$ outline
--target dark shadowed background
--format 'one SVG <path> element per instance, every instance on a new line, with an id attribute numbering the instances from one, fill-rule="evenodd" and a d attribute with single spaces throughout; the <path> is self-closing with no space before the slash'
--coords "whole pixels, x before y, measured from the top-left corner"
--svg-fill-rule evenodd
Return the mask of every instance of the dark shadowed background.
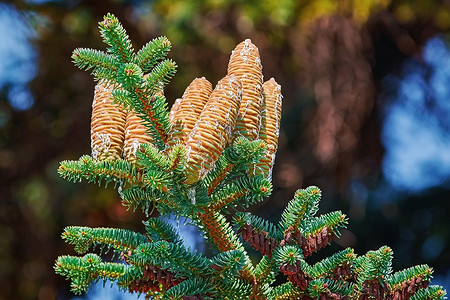
<path id="1" fill-rule="evenodd" d="M 273 77 L 281 84 L 284 97 L 282 127 L 273 178 L 274 188 L 271 198 L 252 208 L 252 213 L 276 221 L 297 188 L 318 185 L 323 191 L 320 213 L 340 209 L 350 217 L 350 223 L 339 241 L 316 255 L 323 256 L 350 245 L 360 254 L 387 244 L 394 250 L 393 269 L 398 270 L 417 264 L 427 263 L 435 269 L 435 282 L 450 287 L 450 48 L 448 43 L 450 26 L 450 1 L 399 1 L 381 0 L 359 1 L 304 0 L 230 1 L 221 0 L 91 1 L 60 1 L 30 0 L 0 2 L 0 299 L 69 299 L 73 297 L 64 278 L 55 274 L 52 268 L 56 256 L 75 252 L 59 238 L 63 228 L 69 225 L 121 227 L 141 231 L 144 214 L 125 211 L 115 190 L 82 183 L 73 184 L 60 179 L 56 171 L 59 161 L 90 153 L 90 116 L 94 85 L 93 77 L 73 66 L 70 58 L 72 50 L 77 47 L 105 49 L 96 25 L 108 11 L 114 14 L 122 21 L 137 50 L 153 38 L 166 34 L 173 46 L 169 56 L 178 63 L 178 72 L 164 93 L 171 105 L 194 78 L 204 76 L 214 84 L 225 75 L 232 48 L 248 37 L 259 47 L 265 80 Z"/>

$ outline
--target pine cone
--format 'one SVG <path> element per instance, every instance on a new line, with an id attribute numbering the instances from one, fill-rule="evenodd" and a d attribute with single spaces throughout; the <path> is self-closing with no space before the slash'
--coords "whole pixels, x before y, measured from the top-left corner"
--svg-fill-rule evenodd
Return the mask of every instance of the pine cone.
<path id="1" fill-rule="evenodd" d="M 261 118 L 261 110 L 263 102 L 262 88 L 263 80 L 261 59 L 260 58 L 258 48 L 252 43 L 250 39 L 247 39 L 236 46 L 231 55 L 228 66 L 228 74 L 236 76 L 241 82 L 243 91 L 241 104 L 239 109 L 239 113 L 233 133 L 233 137 L 243 136 L 251 140 L 257 139 L 260 130 Z"/>
<path id="2" fill-rule="evenodd" d="M 169 121 L 172 123 L 174 123 L 174 117 L 176 112 L 177 112 L 180 105 L 182 99 L 181 98 L 177 98 L 173 104 L 170 111 L 169 116 Z"/>
<path id="3" fill-rule="evenodd" d="M 94 100 L 92 106 L 91 129 L 91 142 L 92 158 L 99 160 L 113 160 L 121 157 L 124 140 L 124 130 L 127 112 L 121 106 L 114 104 L 111 96 L 111 92 L 114 86 L 105 82 L 100 82 L 95 88 Z"/>
<path id="4" fill-rule="evenodd" d="M 233 75 L 228 75 L 219 81 L 199 117 L 186 142 L 188 161 L 186 173 L 187 179 L 186 183 L 191 184 L 203 178 L 206 174 L 213 166 L 229 141 L 231 140 L 231 133 L 235 125 L 241 100 L 242 86 L 239 80 Z"/>
<path id="5" fill-rule="evenodd" d="M 130 111 L 127 115 L 126 119 L 125 130 L 125 135 L 123 153 L 124 159 L 125 159 L 131 162 L 136 162 L 136 153 L 139 149 L 141 144 L 151 143 L 152 139 L 151 135 L 147 131 L 147 127 L 142 124 L 142 120 L 134 111 Z"/>
<path id="6" fill-rule="evenodd" d="M 183 126 L 180 139 L 184 142 L 186 142 L 189 135 L 198 120 L 199 117 L 212 92 L 212 86 L 210 82 L 204 77 L 194 79 L 191 83 L 186 89 L 179 103 L 178 108 L 174 111 L 172 120 L 172 124 L 175 124 L 180 121 Z"/>
<path id="7" fill-rule="evenodd" d="M 260 174 L 270 179 L 277 149 L 280 126 L 282 102 L 281 87 L 273 78 L 263 84 L 264 104 L 262 119 L 261 130 L 258 138 L 265 141 L 267 145 L 267 149 L 265 150 L 264 157 L 259 162 L 256 167 L 256 174 Z"/>

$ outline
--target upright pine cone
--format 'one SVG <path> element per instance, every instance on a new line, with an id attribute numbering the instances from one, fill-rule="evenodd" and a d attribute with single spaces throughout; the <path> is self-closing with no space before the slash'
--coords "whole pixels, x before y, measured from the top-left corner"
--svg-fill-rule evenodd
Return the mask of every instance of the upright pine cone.
<path id="1" fill-rule="evenodd" d="M 123 158 L 131 162 L 136 162 L 136 153 L 140 147 L 141 144 L 151 143 L 153 137 L 148 133 L 147 128 L 142 122 L 142 120 L 132 109 L 127 115 L 126 119 L 125 130 L 125 136 L 123 152 Z M 163 91 L 159 91 L 155 94 L 159 96 L 164 96 Z"/>
<path id="2" fill-rule="evenodd" d="M 169 116 L 169 120 L 171 123 L 175 123 L 173 121 L 176 113 L 180 105 L 182 99 L 181 98 L 177 98 L 173 104 L 170 111 Z"/>
<path id="3" fill-rule="evenodd" d="M 181 138 L 183 142 L 186 142 L 188 137 L 190 133 L 194 127 L 201 113 L 211 94 L 212 90 L 212 86 L 210 82 L 204 77 L 194 79 L 191 83 L 186 89 L 180 101 L 176 110 L 173 115 L 172 124 L 176 124 L 177 122 L 181 122 L 182 128 Z"/>
<path id="4" fill-rule="evenodd" d="M 168 148 L 167 149 L 174 145 L 178 142 L 184 142 L 183 139 L 183 130 L 182 121 L 180 120 L 175 121 L 174 119 L 175 115 L 179 108 L 182 99 L 178 97 L 172 106 L 172 107 L 169 114 L 169 120 L 171 124 L 171 127 L 167 144 Z"/>
<path id="5" fill-rule="evenodd" d="M 186 183 L 191 184 L 203 178 L 212 167 L 225 148 L 226 144 L 231 141 L 232 130 L 235 125 L 241 100 L 242 88 L 241 82 L 233 75 L 228 75 L 220 80 L 211 94 L 210 98 L 206 104 L 187 140 L 186 147 L 187 147 L 188 163 L 186 173 L 187 179 Z"/>
<path id="6" fill-rule="evenodd" d="M 236 76 L 241 82 L 243 91 L 241 105 L 239 109 L 239 113 L 233 133 L 233 137 L 243 136 L 251 140 L 257 139 L 259 133 L 261 121 L 261 109 L 263 100 L 262 89 L 263 80 L 261 59 L 260 58 L 258 48 L 252 43 L 250 39 L 247 39 L 236 46 L 231 55 L 228 66 L 228 74 Z"/>
<path id="7" fill-rule="evenodd" d="M 91 142 L 92 158 L 100 160 L 112 160 L 121 158 L 124 139 L 124 130 L 127 112 L 121 107 L 113 102 L 111 95 L 111 93 L 113 86 L 105 82 L 101 82 L 96 85 L 95 90 L 94 98 L 92 106 L 91 129 Z"/>
<path id="8" fill-rule="evenodd" d="M 275 154 L 277 150 L 281 116 L 282 104 L 281 86 L 272 78 L 263 84 L 264 104 L 263 109 L 261 129 L 260 131 L 259 138 L 267 143 L 267 148 L 264 153 L 264 156 L 256 166 L 256 174 L 270 179 L 275 158 Z"/>
<path id="9" fill-rule="evenodd" d="M 136 153 L 140 147 L 140 144 L 151 143 L 152 139 L 151 135 L 147 133 L 147 128 L 142 124 L 142 120 L 134 111 L 130 111 L 127 115 L 126 119 L 125 130 L 125 136 L 123 152 L 123 158 L 131 162 L 136 162 Z"/>

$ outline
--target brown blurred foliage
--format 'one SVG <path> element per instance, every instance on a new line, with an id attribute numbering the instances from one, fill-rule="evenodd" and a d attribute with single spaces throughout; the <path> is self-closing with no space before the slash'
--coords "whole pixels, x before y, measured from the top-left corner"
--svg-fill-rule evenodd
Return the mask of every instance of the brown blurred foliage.
<path id="1" fill-rule="evenodd" d="M 38 74 L 30 84 L 36 104 L 27 111 L 16 111 L 7 103 L 7 90 L 0 91 L 0 109 L 10 120 L 0 128 L 0 166 L 1 170 L 0 235 L 0 299 L 63 299 L 68 289 L 61 276 L 54 275 L 52 265 L 58 255 L 74 253 L 72 248 L 64 244 L 59 236 L 65 226 L 71 225 L 123 227 L 140 231 L 143 214 L 128 212 L 121 205 L 115 191 L 81 183 L 71 184 L 59 178 L 56 172 L 59 160 L 76 159 L 81 155 L 90 153 L 89 128 L 94 82 L 88 73 L 78 70 L 70 61 L 71 51 L 77 47 L 105 49 L 97 30 L 97 22 L 109 11 L 122 21 L 137 49 L 153 38 L 165 34 L 174 45 L 170 55 L 179 65 L 178 72 L 165 93 L 171 105 L 195 77 L 204 76 L 214 84 L 225 75 L 227 64 L 232 48 L 247 37 L 260 49 L 265 79 L 273 77 L 281 84 L 284 97 L 282 127 L 274 175 L 274 192 L 270 200 L 254 208 L 259 214 L 268 217 L 267 210 L 278 215 L 297 188 L 312 184 L 322 187 L 328 206 L 339 207 L 348 190 L 349 182 L 355 177 L 369 185 L 376 182 L 383 153 L 376 99 L 383 76 L 396 70 L 404 59 L 418 53 L 429 37 L 441 32 L 448 32 L 450 25 L 450 3 L 446 1 L 394 1 L 382 0 L 360 1 L 340 0 L 299 1 L 289 0 L 265 1 L 226 1 L 222 0 L 194 1 L 171 0 L 143 1 L 49 1 L 41 4 L 31 1 L 7 1 L 19 11 L 35 13 L 32 24 L 38 35 L 33 41 L 38 53 Z"/>

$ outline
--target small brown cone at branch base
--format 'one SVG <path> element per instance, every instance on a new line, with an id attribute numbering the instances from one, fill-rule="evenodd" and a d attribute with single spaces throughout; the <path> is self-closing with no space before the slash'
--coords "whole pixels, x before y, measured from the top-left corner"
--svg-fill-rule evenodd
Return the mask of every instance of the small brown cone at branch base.
<path id="1" fill-rule="evenodd" d="M 262 122 L 259 138 L 265 142 L 267 146 L 263 156 L 257 165 L 255 171 L 256 175 L 262 175 L 265 177 L 270 179 L 275 158 L 275 154 L 277 150 L 281 116 L 282 104 L 281 86 L 272 78 L 263 84 L 264 103 L 263 107 Z"/>
<path id="2" fill-rule="evenodd" d="M 212 92 L 212 84 L 204 77 L 194 79 L 186 89 L 179 103 L 175 102 L 178 107 L 174 108 L 173 116 L 171 121 L 173 125 L 180 121 L 183 128 L 182 127 L 181 137 L 178 137 L 184 142 L 186 142 L 189 135 L 196 123 L 200 115 Z"/>
<path id="3" fill-rule="evenodd" d="M 262 89 L 263 80 L 261 59 L 260 58 L 258 48 L 252 43 L 250 39 L 249 38 L 237 45 L 231 54 L 228 66 L 228 74 L 236 76 L 242 83 L 242 101 L 239 109 L 239 113 L 233 133 L 233 138 L 243 136 L 251 140 L 257 139 L 259 133 L 261 121 L 261 109 L 263 100 Z"/>
<path id="4" fill-rule="evenodd" d="M 188 160 L 188 164 L 186 170 L 186 183 L 191 184 L 203 178 L 212 167 L 231 139 L 232 130 L 235 124 L 241 100 L 242 86 L 239 80 L 233 75 L 228 75 L 220 80 L 211 94 L 210 98 L 206 104 L 188 138 L 186 144 Z"/>
<path id="5" fill-rule="evenodd" d="M 114 103 L 111 94 L 113 87 L 105 82 L 101 82 L 96 85 L 95 90 L 94 98 L 92 106 L 91 129 L 91 142 L 92 158 L 99 160 L 113 160 L 121 158 L 124 139 L 124 130 L 127 112 L 120 106 Z"/>

